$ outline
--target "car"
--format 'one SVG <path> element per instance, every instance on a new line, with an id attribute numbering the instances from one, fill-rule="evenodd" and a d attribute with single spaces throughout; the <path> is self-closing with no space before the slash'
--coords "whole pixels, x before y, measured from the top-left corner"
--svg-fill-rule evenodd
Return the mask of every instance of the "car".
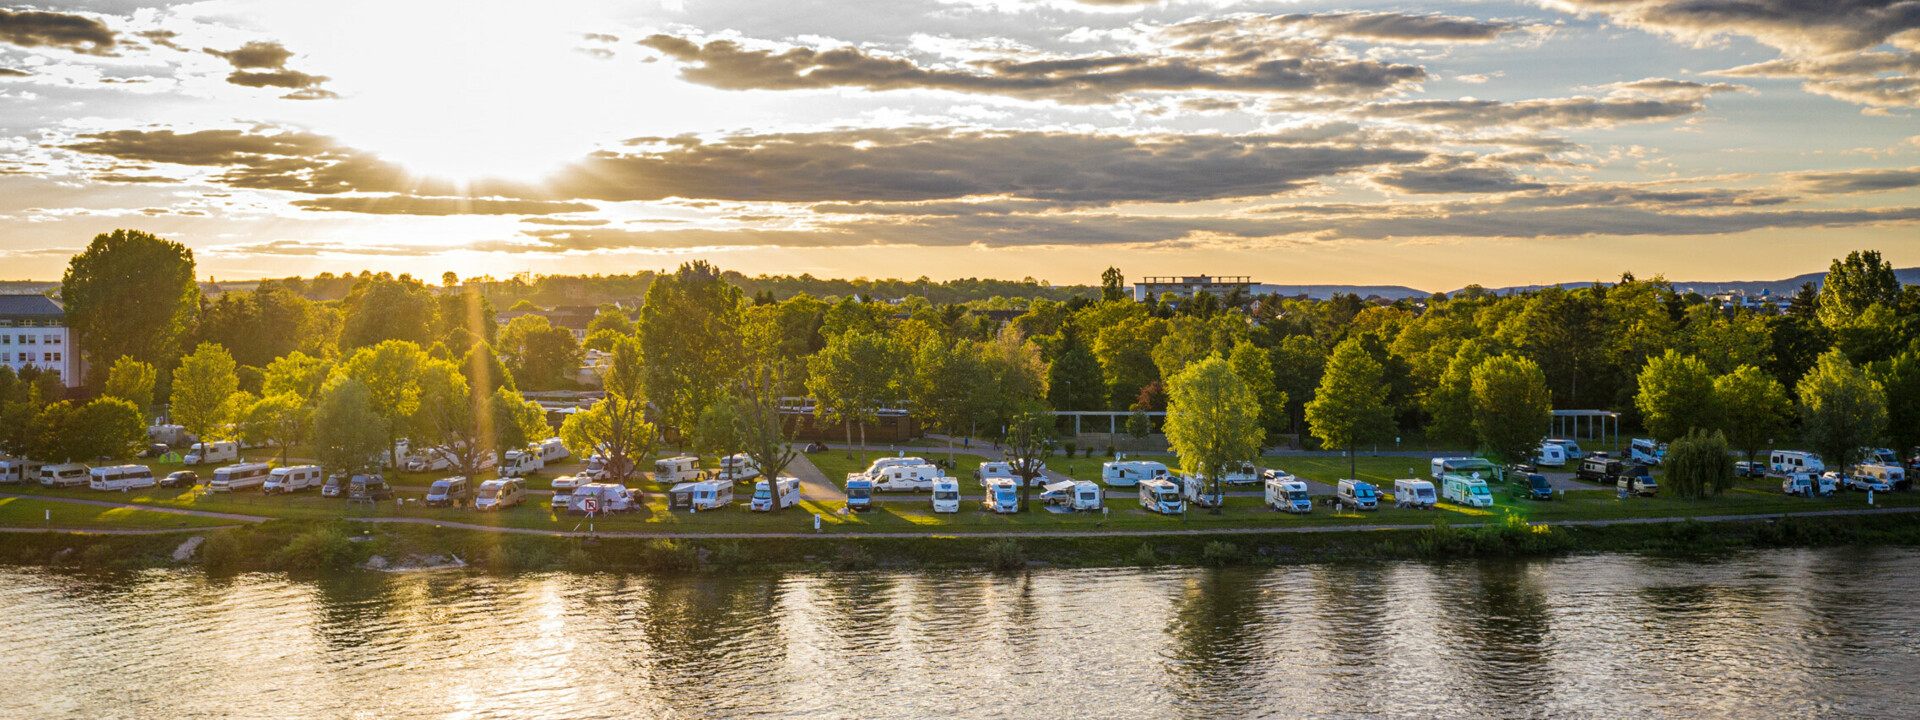
<path id="1" fill-rule="evenodd" d="M 1868 475 L 1855 474 L 1846 478 L 1845 487 L 1850 490 L 1878 492 L 1883 493 L 1891 491 L 1891 486 L 1887 481 Z"/>
<path id="2" fill-rule="evenodd" d="M 155 443 L 149 445 L 136 456 L 140 458 L 155 458 L 164 455 L 171 450 L 166 444 Z"/>
<path id="3" fill-rule="evenodd" d="M 171 472 L 158 482 L 159 487 L 195 487 L 199 482 L 199 476 L 193 471 L 183 471 Z"/>
<path id="4" fill-rule="evenodd" d="M 1516 485 L 1520 493 L 1533 500 L 1551 500 L 1554 495 L 1554 489 L 1545 476 L 1537 473 L 1530 473 L 1516 478 Z"/>
<path id="5" fill-rule="evenodd" d="M 1764 478 L 1766 475 L 1766 467 L 1765 463 L 1742 461 L 1735 462 L 1735 476 L 1743 478 Z"/>

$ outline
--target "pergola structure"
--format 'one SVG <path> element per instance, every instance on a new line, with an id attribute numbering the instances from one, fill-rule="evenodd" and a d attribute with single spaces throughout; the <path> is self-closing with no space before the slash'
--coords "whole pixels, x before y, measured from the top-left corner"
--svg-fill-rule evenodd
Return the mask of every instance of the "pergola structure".
<path id="1" fill-rule="evenodd" d="M 1596 439 L 1609 443 L 1610 447 L 1618 447 L 1619 423 L 1619 413 L 1601 410 L 1553 410 L 1552 426 L 1549 436 L 1576 440 L 1585 439 Z M 1609 424 L 1611 427 L 1611 441 L 1608 441 Z"/>

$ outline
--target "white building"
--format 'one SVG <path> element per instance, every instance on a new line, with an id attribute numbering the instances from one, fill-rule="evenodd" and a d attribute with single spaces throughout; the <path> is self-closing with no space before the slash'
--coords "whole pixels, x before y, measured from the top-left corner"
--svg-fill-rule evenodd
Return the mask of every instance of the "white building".
<path id="1" fill-rule="evenodd" d="M 29 366 L 57 370 L 68 387 L 78 386 L 85 380 L 80 353 L 66 324 L 63 308 L 45 295 L 0 295 L 0 364 L 17 371 Z"/>
<path id="2" fill-rule="evenodd" d="M 1146 277 L 1135 283 L 1133 295 L 1136 302 L 1158 298 L 1165 293 L 1172 293 L 1182 299 L 1187 299 L 1204 290 L 1217 298 L 1222 298 L 1236 288 L 1251 294 L 1254 284 L 1249 276 L 1203 276 Z"/>

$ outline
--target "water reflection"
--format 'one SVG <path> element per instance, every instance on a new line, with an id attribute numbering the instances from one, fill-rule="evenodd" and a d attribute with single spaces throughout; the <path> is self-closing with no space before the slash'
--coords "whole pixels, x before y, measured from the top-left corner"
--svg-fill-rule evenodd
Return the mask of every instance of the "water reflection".
<path id="1" fill-rule="evenodd" d="M 1279 569 L 1043 571 L 1025 574 L 869 572 L 686 578 L 549 574 L 505 578 L 446 573 L 344 576 L 302 581 L 264 574 L 215 579 L 184 571 L 95 576 L 0 569 L 0 644 L 11 669 L 0 717 L 717 717 L 1099 717 L 1648 717 L 1905 716 L 1920 693 L 1912 681 L 1920 555 L 1907 550 L 1760 552 L 1708 564 L 1601 555 L 1553 561 L 1311 566 Z"/>

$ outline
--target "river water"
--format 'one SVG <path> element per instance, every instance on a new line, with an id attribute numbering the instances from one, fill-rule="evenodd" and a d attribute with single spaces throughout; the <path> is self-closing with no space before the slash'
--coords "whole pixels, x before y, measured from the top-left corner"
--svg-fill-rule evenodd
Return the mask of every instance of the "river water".
<path id="1" fill-rule="evenodd" d="M 876 572 L 685 578 L 554 574 L 490 577 L 440 572 L 295 580 L 273 574 L 219 578 L 175 570 L 105 576 L 0 568 L 0 718 L 778 717 L 939 718 L 1551 717 L 1634 718 L 1914 717 L 1920 704 L 1920 551 L 1847 549 L 1756 552 L 1708 563 L 1613 555 L 1551 560 L 1308 566 L 1268 570 L 1147 569 L 1041 570 L 1022 575 L 958 572 Z"/>

